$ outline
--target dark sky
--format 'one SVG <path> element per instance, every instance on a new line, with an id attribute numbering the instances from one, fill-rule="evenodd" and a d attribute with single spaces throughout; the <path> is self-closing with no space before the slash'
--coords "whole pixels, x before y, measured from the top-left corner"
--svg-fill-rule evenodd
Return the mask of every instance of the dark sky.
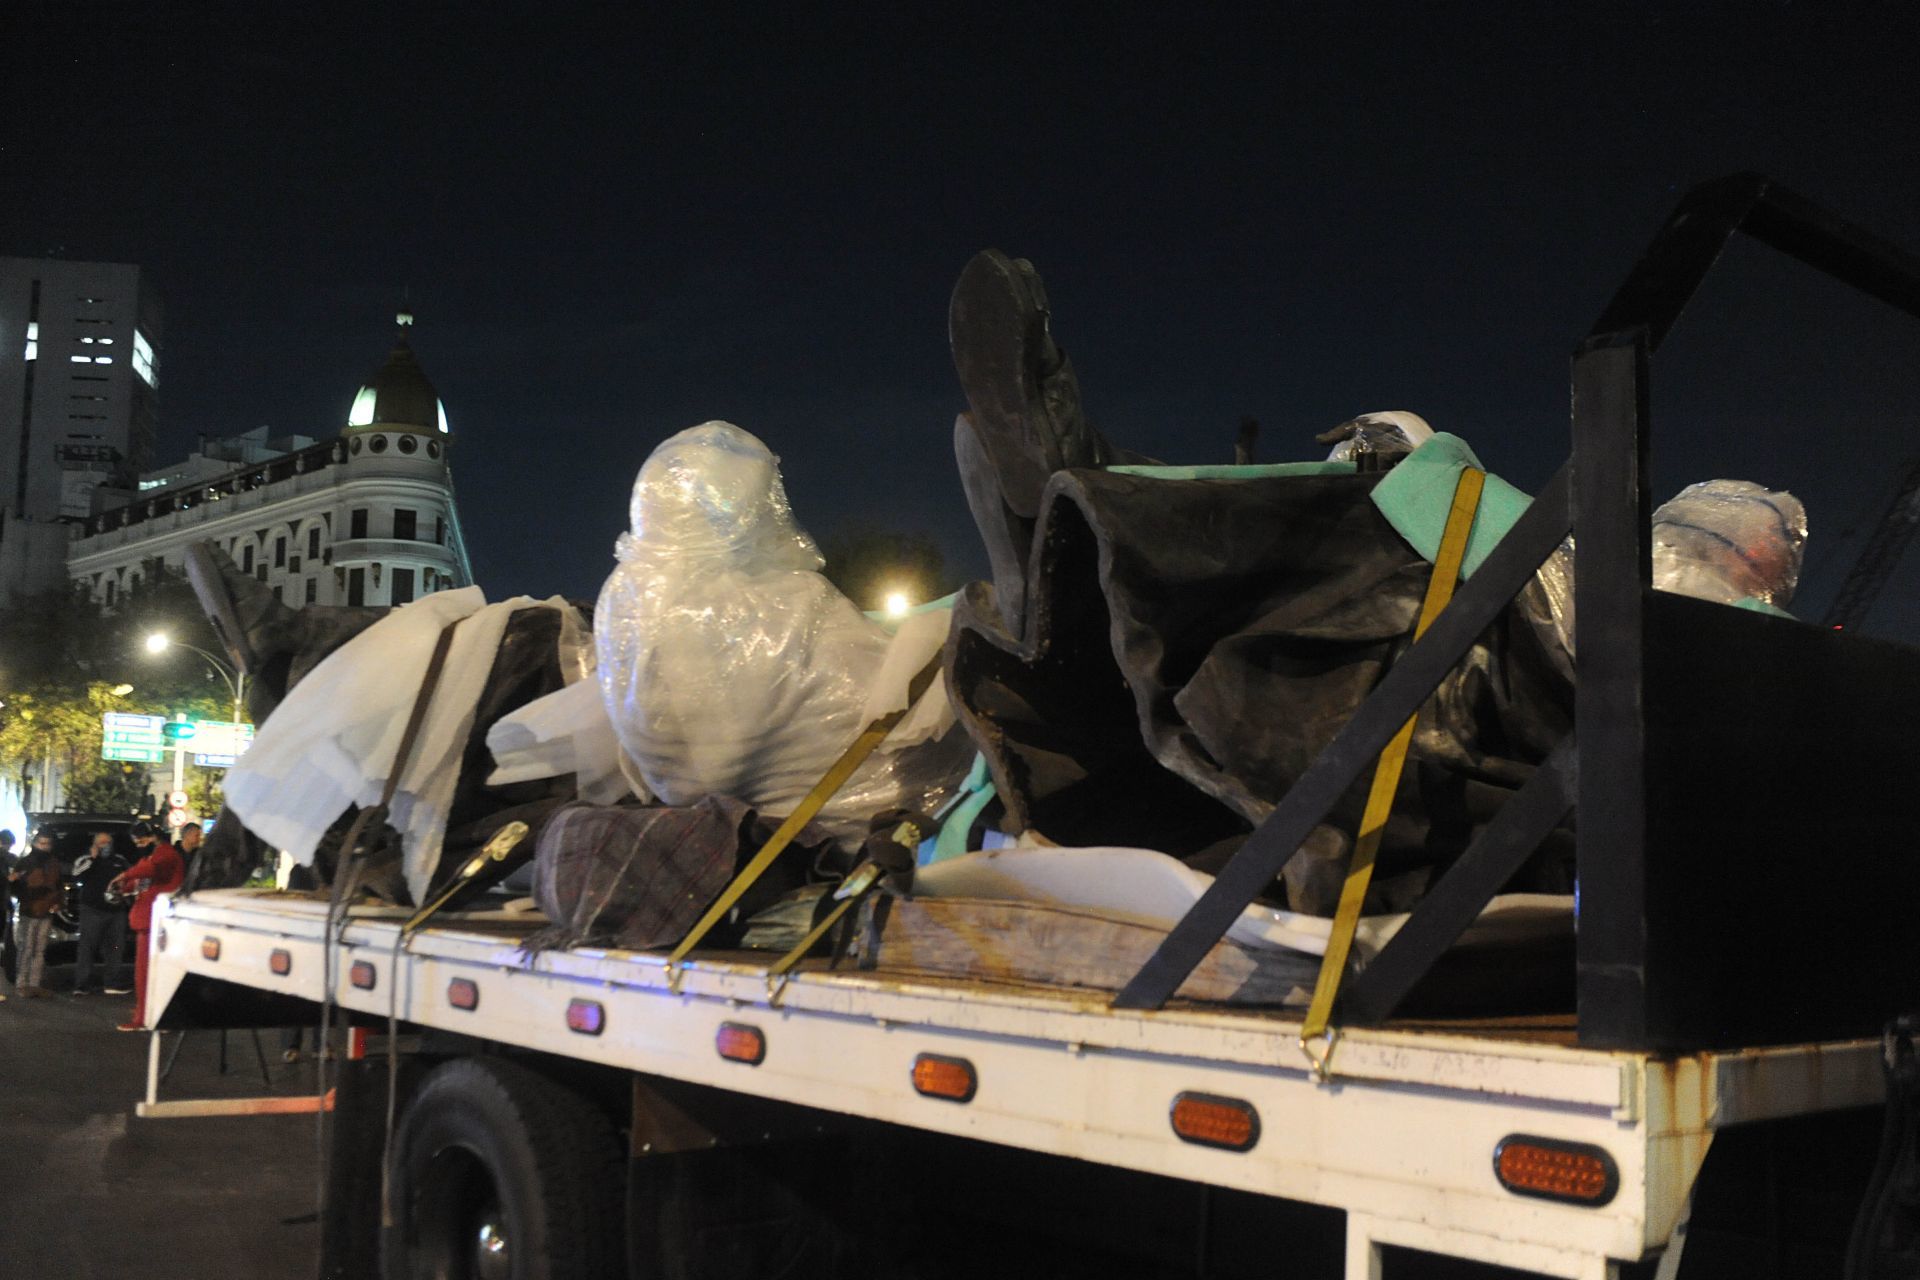
<path id="1" fill-rule="evenodd" d="M 929 531 L 968 573 L 984 567 L 952 470 L 951 421 L 963 402 L 945 347 L 946 295 L 970 253 L 994 245 L 1038 264 L 1094 419 L 1119 442 L 1172 461 L 1225 461 L 1241 414 L 1263 422 L 1263 461 L 1311 456 L 1313 433 L 1367 409 L 1408 408 L 1469 439 L 1493 469 L 1531 487 L 1567 452 L 1566 356 L 1683 190 L 1725 172 L 1757 168 L 1909 247 L 1920 247 L 1920 38 L 1910 5 L 1835 17 L 1800 5 L 1549 5 L 967 6 L 965 18 L 929 18 L 910 6 L 826 19 L 790 6 L 673 5 L 483 16 L 482 9 L 395 3 L 383 7 L 12 4 L 0 18 L 0 252 L 139 262 L 153 271 L 168 303 L 162 377 L 163 457 L 182 455 L 198 432 L 337 430 L 362 376 L 382 360 L 403 288 L 418 316 L 415 344 L 454 423 L 456 485 L 478 577 L 489 592 L 594 594 L 608 569 L 634 471 L 660 438 L 711 417 L 739 422 L 780 452 L 798 515 L 819 536 L 859 523 Z M 1813 531 L 1802 611 L 1818 614 L 1911 456 L 1920 328 L 1748 245 L 1733 252 L 1655 366 L 1657 497 L 1714 474 L 1794 487 L 1809 503 Z M 1877 629 L 1920 640 L 1920 554 L 1912 555 L 1876 617 Z"/>

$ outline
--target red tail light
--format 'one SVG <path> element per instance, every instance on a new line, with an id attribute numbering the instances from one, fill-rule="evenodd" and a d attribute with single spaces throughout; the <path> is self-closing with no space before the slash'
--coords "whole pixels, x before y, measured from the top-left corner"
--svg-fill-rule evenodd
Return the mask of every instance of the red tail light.
<path id="1" fill-rule="evenodd" d="M 970 1102 L 977 1092 L 977 1077 L 973 1065 L 966 1059 L 929 1054 L 921 1054 L 915 1058 L 912 1070 L 912 1084 L 921 1095 L 963 1103 Z"/>
<path id="2" fill-rule="evenodd" d="M 1184 1140 L 1196 1144 L 1243 1152 L 1251 1149 L 1260 1137 L 1260 1117 L 1253 1105 L 1242 1100 L 1200 1093 L 1184 1092 L 1177 1096 L 1171 1109 L 1170 1120 L 1174 1132 Z"/>
<path id="3" fill-rule="evenodd" d="M 1595 1207 L 1611 1202 L 1619 1187 L 1618 1168 L 1605 1150 L 1595 1146 L 1524 1135 L 1512 1135 L 1502 1140 L 1495 1149 L 1494 1166 L 1497 1178 L 1507 1190 L 1518 1194 Z"/>
<path id="4" fill-rule="evenodd" d="M 764 1060 L 766 1053 L 766 1039 L 758 1028 L 742 1023 L 726 1022 L 721 1024 L 716 1034 L 716 1050 L 725 1059 L 757 1066 Z"/>

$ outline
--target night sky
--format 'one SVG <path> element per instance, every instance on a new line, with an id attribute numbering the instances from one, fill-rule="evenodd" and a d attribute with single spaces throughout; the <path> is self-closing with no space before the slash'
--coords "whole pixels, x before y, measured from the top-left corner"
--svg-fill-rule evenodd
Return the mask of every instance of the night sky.
<path id="1" fill-rule="evenodd" d="M 1568 451 L 1566 357 L 1681 193 L 1696 181 L 1756 168 L 1910 248 L 1920 248 L 1920 26 L 1909 5 L 1838 18 L 1802 6 L 1270 5 L 1239 12 L 1190 6 L 967 6 L 964 19 L 899 8 L 822 19 L 793 6 L 690 5 L 482 17 L 486 7 L 395 4 L 356 12 L 336 6 L 14 3 L 0 13 L 0 253 L 136 262 L 151 270 L 166 301 L 161 460 L 183 456 L 199 433 L 337 431 L 361 379 L 384 358 L 403 290 L 418 318 L 414 343 L 452 418 L 457 492 L 478 579 L 490 594 L 598 591 L 637 467 L 660 438 L 711 417 L 737 421 L 778 451 L 800 520 L 820 537 L 858 525 L 930 532 L 966 574 L 985 570 L 952 467 L 951 421 L 964 402 L 946 351 L 946 297 L 969 255 L 991 245 L 1037 263 L 1094 419 L 1116 441 L 1173 462 L 1226 461 L 1242 414 L 1262 421 L 1262 461 L 1314 457 L 1313 434 L 1364 410 L 1409 409 L 1468 439 L 1497 473 L 1536 486 Z M 1817 617 L 1920 440 L 1914 429 L 1920 328 L 1748 243 L 1732 252 L 1655 366 L 1656 497 L 1715 474 L 1792 487 L 1808 502 L 1813 533 L 1800 611 Z M 1871 629 L 1920 641 L 1920 552 L 1894 580 Z"/>

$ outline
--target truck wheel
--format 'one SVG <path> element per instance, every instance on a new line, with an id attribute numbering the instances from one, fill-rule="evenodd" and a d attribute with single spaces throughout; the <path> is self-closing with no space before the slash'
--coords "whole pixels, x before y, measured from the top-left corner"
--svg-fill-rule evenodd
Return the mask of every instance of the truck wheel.
<path id="1" fill-rule="evenodd" d="M 467 1057 L 444 1063 L 426 1076 L 409 1104 L 396 1136 L 390 1186 L 394 1223 L 384 1231 L 381 1254 L 384 1280 L 596 1280 L 620 1274 L 624 1267 L 622 1212 L 624 1158 L 608 1118 L 576 1093 L 519 1064 L 497 1057 Z"/>

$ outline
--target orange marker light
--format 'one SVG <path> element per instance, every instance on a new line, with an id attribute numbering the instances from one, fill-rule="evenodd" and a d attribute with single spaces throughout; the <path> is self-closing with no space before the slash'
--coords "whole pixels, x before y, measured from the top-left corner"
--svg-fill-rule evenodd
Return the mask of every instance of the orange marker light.
<path id="1" fill-rule="evenodd" d="M 477 1010 L 480 996 L 479 989 L 474 981 L 462 978 L 455 978 L 449 983 L 448 998 L 452 1007 L 465 1011 Z"/>
<path id="2" fill-rule="evenodd" d="M 766 1053 L 766 1041 L 762 1032 L 757 1028 L 743 1023 L 723 1022 L 718 1029 L 715 1042 L 718 1053 L 722 1058 L 757 1066 L 764 1060 Z"/>
<path id="3" fill-rule="evenodd" d="M 292 966 L 291 952 L 283 948 L 276 948 L 270 953 L 269 966 L 272 973 L 279 976 L 285 976 L 290 973 Z"/>
<path id="4" fill-rule="evenodd" d="M 210 936 L 202 938 L 201 947 L 201 953 L 203 958 L 209 961 L 218 961 L 221 953 L 221 944 L 219 938 Z"/>
<path id="5" fill-rule="evenodd" d="M 372 963 L 365 961 L 355 961 L 350 968 L 350 982 L 356 989 L 373 990 L 377 983 L 377 970 Z"/>
<path id="6" fill-rule="evenodd" d="M 1243 1152 L 1251 1149 L 1260 1138 L 1259 1114 L 1253 1105 L 1242 1100 L 1202 1093 L 1184 1092 L 1176 1096 L 1170 1112 L 1170 1123 L 1177 1136 L 1190 1143 Z"/>
<path id="7" fill-rule="evenodd" d="M 569 1029 L 577 1033 L 595 1036 L 601 1035 L 605 1025 L 605 1008 L 598 1002 L 582 999 L 574 999 L 569 1002 L 566 1014 L 566 1021 Z"/>
<path id="8" fill-rule="evenodd" d="M 1605 1150 L 1595 1146 L 1524 1135 L 1511 1135 L 1496 1145 L 1494 1167 L 1497 1178 L 1512 1193 L 1595 1207 L 1607 1204 L 1618 1191 L 1618 1168 Z"/>
<path id="9" fill-rule="evenodd" d="M 931 1054 L 921 1054 L 916 1057 L 912 1070 L 912 1084 L 921 1095 L 963 1103 L 971 1102 L 977 1090 L 977 1079 L 974 1067 L 968 1060 Z"/>

